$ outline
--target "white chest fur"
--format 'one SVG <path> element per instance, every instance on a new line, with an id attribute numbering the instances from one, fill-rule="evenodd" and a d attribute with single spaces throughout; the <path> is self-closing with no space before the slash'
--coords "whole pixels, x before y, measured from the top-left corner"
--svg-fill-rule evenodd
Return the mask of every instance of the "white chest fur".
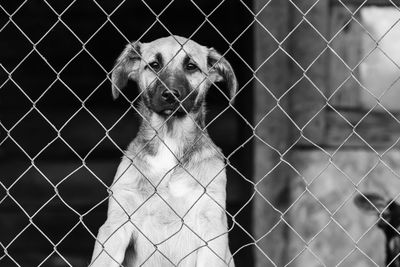
<path id="1" fill-rule="evenodd" d="M 177 166 L 179 149 L 177 142 L 173 138 L 165 137 L 160 141 L 155 155 L 147 155 L 146 159 L 151 177 L 157 181 L 164 179 L 169 176 L 173 169 Z"/>
<path id="2" fill-rule="evenodd" d="M 180 140 L 176 138 L 165 137 L 163 140 L 159 142 L 157 152 L 153 155 L 147 155 L 146 161 L 147 160 L 149 175 L 154 185 L 156 185 L 159 193 L 166 197 L 170 197 L 177 198 L 186 197 L 195 191 L 199 185 L 196 181 L 194 176 L 194 170 L 190 169 L 182 169 L 183 167 L 179 166 L 178 162 L 182 154 L 179 142 Z"/>

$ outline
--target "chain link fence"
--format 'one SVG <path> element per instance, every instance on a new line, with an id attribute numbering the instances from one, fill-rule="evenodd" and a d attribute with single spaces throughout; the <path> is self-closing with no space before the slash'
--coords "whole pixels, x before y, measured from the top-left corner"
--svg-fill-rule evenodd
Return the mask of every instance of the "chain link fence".
<path id="1" fill-rule="evenodd" d="M 396 200 L 400 196 L 399 130 L 400 62 L 396 41 L 400 41 L 400 11 L 398 1 L 321 0 L 309 1 L 237 1 L 173 0 L 160 3 L 153 1 L 40 1 L 1 2 L 0 36 L 2 49 L 0 67 L 0 229 L 0 266 L 88 266 L 98 230 L 106 218 L 107 202 L 114 198 L 110 187 L 121 156 L 137 132 L 140 121 L 146 119 L 136 106 L 143 93 L 130 82 L 118 101 L 112 102 L 110 77 L 114 61 L 125 45 L 135 40 L 148 42 L 160 37 L 182 35 L 208 46 L 214 46 L 232 65 L 238 77 L 239 88 L 232 100 L 222 84 L 213 84 L 207 99 L 209 110 L 205 127 L 216 144 L 222 148 L 228 178 L 226 210 L 230 247 L 236 266 L 397 266 L 399 237 Z M 155 185 L 152 197 L 158 196 L 207 247 L 210 240 L 203 240 L 163 198 Z M 164 255 L 172 266 L 180 265 Z M 154 245 L 154 253 L 163 253 Z M 207 195 L 207 187 L 199 183 Z M 388 13 L 378 13 L 387 8 Z M 197 178 L 188 172 L 195 182 Z"/>

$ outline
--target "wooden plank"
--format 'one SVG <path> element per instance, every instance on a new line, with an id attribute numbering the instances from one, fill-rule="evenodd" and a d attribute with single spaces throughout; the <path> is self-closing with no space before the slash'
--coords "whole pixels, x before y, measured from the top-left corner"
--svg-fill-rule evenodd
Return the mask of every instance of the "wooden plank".
<path id="1" fill-rule="evenodd" d="M 393 4 L 397 6 L 400 6 L 400 0 L 366 0 L 368 1 L 362 0 L 342 0 L 341 2 L 337 0 L 330 0 L 330 4 L 334 6 L 340 5 L 338 6 L 343 6 L 342 3 L 346 5 L 347 6 L 353 6 L 358 7 L 363 4 L 363 6 L 393 6 Z"/>
<path id="2" fill-rule="evenodd" d="M 400 125 L 398 121 L 400 120 L 400 113 L 395 113 L 391 115 L 385 111 L 371 112 L 367 117 L 363 118 L 368 111 L 356 110 L 338 110 L 341 116 L 335 111 L 329 111 L 327 114 L 327 119 L 328 123 L 327 128 L 327 134 L 326 139 L 322 145 L 328 146 L 337 147 L 346 141 L 344 145 L 346 147 L 359 147 L 366 148 L 368 147 L 367 142 L 373 149 L 385 150 L 395 144 L 400 137 Z M 358 137 L 353 133 L 353 129 L 362 139 Z M 348 122 L 347 123 L 342 117 L 346 118 Z M 351 134 L 353 136 L 348 139 Z M 395 147 L 399 147 L 398 143 Z M 355 124 L 358 126 L 354 128 Z"/>
<path id="3" fill-rule="evenodd" d="M 324 138 L 325 118 L 323 112 L 319 112 L 326 104 L 325 96 L 327 95 L 328 84 L 327 83 L 328 73 L 327 64 L 328 66 L 327 42 L 323 39 L 328 37 L 329 13 L 328 3 L 325 1 L 319 1 L 307 14 L 305 18 L 314 26 L 312 27 L 303 19 L 303 14 L 293 7 L 292 27 L 300 25 L 292 34 L 290 40 L 290 52 L 294 60 L 290 60 L 292 66 L 291 81 L 291 91 L 289 92 L 290 102 L 290 114 L 297 125 L 302 130 L 302 134 L 309 139 L 316 143 L 321 142 Z M 305 10 L 316 1 L 300 1 L 297 5 L 301 10 Z"/>
<path id="4" fill-rule="evenodd" d="M 391 112 L 391 115 L 385 111 L 374 111 L 364 118 L 368 110 L 352 109 L 339 109 L 335 110 L 330 110 L 326 112 L 326 118 L 327 122 L 325 135 L 325 139 L 317 145 L 327 148 L 338 148 L 339 146 L 345 149 L 352 148 L 361 148 L 369 150 L 371 146 L 374 150 L 385 150 L 393 146 L 397 149 L 400 145 L 397 143 L 400 136 L 400 114 Z M 298 144 L 303 148 L 315 148 L 314 145 L 304 141 Z"/>
<path id="5" fill-rule="evenodd" d="M 254 197 L 253 212 L 253 236 L 258 242 L 255 251 L 255 266 L 283 266 L 287 262 L 285 258 L 287 249 L 286 228 L 284 224 L 276 225 L 280 218 L 280 214 L 274 210 L 275 206 L 282 211 L 286 208 L 286 194 L 285 190 L 287 183 L 285 168 L 278 168 L 279 171 L 273 173 L 264 179 L 263 178 L 279 161 L 279 155 L 267 146 L 264 141 L 281 151 L 286 148 L 289 134 L 289 124 L 283 112 L 276 108 L 265 119 L 264 116 L 277 105 L 277 101 L 269 95 L 263 85 L 255 82 L 254 97 L 254 118 L 255 124 L 259 124 L 255 132 L 259 139 L 255 139 L 254 150 L 254 182 L 258 183 L 256 188 L 259 193 Z M 274 95 L 280 96 L 287 90 L 289 75 L 288 63 L 285 55 L 278 53 L 267 62 L 256 74 L 257 78 L 267 86 Z M 258 21 L 267 27 L 277 40 L 281 40 L 288 34 L 289 12 L 289 5 L 287 1 L 271 1 L 266 9 L 258 15 Z M 261 27 L 256 27 L 254 35 L 254 63 L 257 68 L 276 48 L 276 44 Z M 265 1 L 256 0 L 253 7 L 256 12 L 264 6 Z M 279 104 L 284 108 L 288 107 L 287 99 L 283 99 Z M 263 197 L 269 199 L 271 205 L 267 203 Z"/>
<path id="6" fill-rule="evenodd" d="M 335 36 L 331 43 L 331 46 L 334 52 L 331 51 L 329 55 L 329 95 L 331 104 L 338 107 L 358 107 L 361 105 L 360 96 L 360 91 L 361 87 L 358 83 L 352 76 L 359 80 L 360 78 L 359 68 L 357 68 L 353 71 L 350 70 L 357 66 L 361 60 L 363 55 L 363 47 L 362 43 L 364 31 L 352 18 L 352 16 L 347 9 L 342 6 L 336 6 L 331 9 L 330 29 L 332 37 Z M 359 13 L 355 14 L 355 18 L 359 20 Z M 355 8 L 349 7 L 355 12 Z"/>

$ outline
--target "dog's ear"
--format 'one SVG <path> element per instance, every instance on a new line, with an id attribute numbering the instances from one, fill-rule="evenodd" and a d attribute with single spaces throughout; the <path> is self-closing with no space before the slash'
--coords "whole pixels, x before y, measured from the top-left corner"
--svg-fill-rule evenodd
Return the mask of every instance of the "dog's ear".
<path id="1" fill-rule="evenodd" d="M 127 45 L 123 51 L 117 59 L 115 64 L 111 75 L 112 89 L 112 93 L 114 100 L 118 97 L 121 90 L 127 85 L 128 79 L 136 80 L 138 75 L 139 65 L 140 67 L 141 53 L 141 43 L 137 41 L 138 42 L 133 42 Z"/>
<path id="2" fill-rule="evenodd" d="M 209 76 L 211 81 L 214 82 L 225 81 L 229 90 L 230 96 L 232 99 L 235 95 L 237 90 L 238 85 L 236 77 L 232 67 L 228 61 L 223 57 L 213 48 L 209 48 L 208 53 L 207 62 L 209 70 Z"/>

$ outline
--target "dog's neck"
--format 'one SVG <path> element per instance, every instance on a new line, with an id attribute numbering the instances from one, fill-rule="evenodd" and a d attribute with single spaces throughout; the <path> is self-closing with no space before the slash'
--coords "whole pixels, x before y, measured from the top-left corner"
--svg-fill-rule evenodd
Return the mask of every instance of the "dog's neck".
<path id="1" fill-rule="evenodd" d="M 192 150 L 196 150 L 196 147 L 201 145 L 200 139 L 204 136 L 208 136 L 205 126 L 205 107 L 203 106 L 199 107 L 195 112 L 189 112 L 188 114 L 181 116 L 166 116 L 158 114 L 143 105 L 140 105 L 138 110 L 142 117 L 142 120 L 136 140 L 138 145 L 140 145 L 150 155 L 155 155 L 163 144 L 169 147 L 167 148 L 178 157 L 183 157 Z"/>

